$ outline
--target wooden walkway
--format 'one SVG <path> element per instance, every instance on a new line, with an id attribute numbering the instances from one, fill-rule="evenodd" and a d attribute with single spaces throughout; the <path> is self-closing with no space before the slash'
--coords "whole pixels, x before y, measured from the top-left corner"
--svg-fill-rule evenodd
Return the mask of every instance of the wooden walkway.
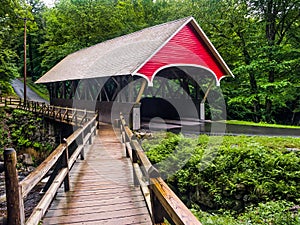
<path id="1" fill-rule="evenodd" d="M 58 224 L 92 224 L 96 225 L 109 224 L 115 225 L 132 224 L 152 224 L 151 219 L 139 187 L 134 187 L 132 175 L 132 167 L 130 159 L 126 158 L 124 149 L 114 132 L 111 125 L 101 125 L 100 129 L 93 143 L 86 152 L 85 160 L 77 160 L 70 173 L 71 185 L 69 192 L 64 192 L 62 187 L 58 192 L 43 220 L 43 225 Z"/>

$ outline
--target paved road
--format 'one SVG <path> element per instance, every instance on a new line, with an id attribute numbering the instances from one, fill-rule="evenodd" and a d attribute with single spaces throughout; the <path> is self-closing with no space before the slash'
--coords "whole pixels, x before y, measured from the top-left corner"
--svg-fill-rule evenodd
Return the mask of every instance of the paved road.
<path id="1" fill-rule="evenodd" d="M 12 80 L 11 84 L 14 89 L 16 93 L 20 98 L 24 98 L 24 86 L 23 82 L 17 79 L 13 79 L 15 80 Z M 33 101 L 43 102 L 48 103 L 48 101 L 42 98 L 33 91 L 27 86 L 27 99 Z"/>

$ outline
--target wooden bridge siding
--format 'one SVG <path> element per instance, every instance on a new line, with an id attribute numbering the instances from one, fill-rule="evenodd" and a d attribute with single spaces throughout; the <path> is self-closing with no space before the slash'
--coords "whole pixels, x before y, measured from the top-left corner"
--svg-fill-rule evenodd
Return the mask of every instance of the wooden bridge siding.
<path id="1" fill-rule="evenodd" d="M 110 125 L 101 125 L 100 130 L 93 144 L 86 153 L 86 159 L 82 161 L 78 160 L 75 164 L 70 173 L 71 178 L 71 191 L 65 192 L 61 189 L 52 203 L 43 220 L 43 225 L 52 224 L 117 224 L 121 225 L 126 224 L 152 224 L 150 216 L 147 209 L 139 187 L 134 187 L 133 185 L 131 161 L 125 157 L 125 153 L 121 144 Z"/>

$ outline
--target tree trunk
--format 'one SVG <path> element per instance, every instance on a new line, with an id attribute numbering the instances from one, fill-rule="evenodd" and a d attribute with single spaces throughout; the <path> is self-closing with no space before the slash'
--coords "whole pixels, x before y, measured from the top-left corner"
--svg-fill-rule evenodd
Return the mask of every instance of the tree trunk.
<path id="1" fill-rule="evenodd" d="M 276 3 L 272 2 L 274 1 L 270 1 L 267 3 L 266 18 L 266 36 L 268 43 L 269 47 L 268 60 L 271 64 L 274 59 L 274 57 L 273 53 L 275 44 L 276 32 L 276 18 L 278 13 L 276 7 Z M 267 95 L 265 103 L 266 115 L 266 121 L 271 123 L 272 119 L 272 102 L 270 98 L 270 97 L 274 92 L 274 87 L 270 86 L 267 91 Z M 268 82 L 270 83 L 274 83 L 275 79 L 275 73 L 274 68 L 270 68 L 268 74 Z"/>
<path id="2" fill-rule="evenodd" d="M 255 95 L 255 99 L 253 102 L 253 118 L 254 122 L 259 122 L 261 118 L 260 115 L 260 100 L 258 96 L 258 89 L 255 75 L 254 74 L 251 69 L 249 72 L 250 90 L 252 95 Z M 243 52 L 244 60 L 246 65 L 250 65 L 251 63 L 251 57 L 246 47 L 246 45 L 243 34 L 241 32 L 237 32 L 238 36 L 239 36 L 242 43 Z"/>
<path id="3" fill-rule="evenodd" d="M 28 36 L 28 40 L 29 52 L 28 51 L 29 55 L 29 63 L 30 73 L 29 71 L 32 81 L 35 81 L 34 66 L 33 59 L 33 55 L 32 40 L 30 33 Z"/>

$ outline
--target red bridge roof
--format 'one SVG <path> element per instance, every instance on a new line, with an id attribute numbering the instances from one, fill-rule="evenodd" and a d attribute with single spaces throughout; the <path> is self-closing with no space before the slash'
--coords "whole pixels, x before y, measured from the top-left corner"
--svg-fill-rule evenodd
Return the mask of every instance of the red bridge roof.
<path id="1" fill-rule="evenodd" d="M 215 76 L 218 84 L 222 77 L 227 76 L 234 76 L 222 58 L 192 16 L 141 30 L 134 33 L 109 40 L 71 54 L 66 57 L 37 81 L 37 83 L 45 83 L 61 81 L 105 77 L 121 75 L 137 75 L 145 77 L 151 85 L 156 74 L 161 70 L 168 67 L 177 66 L 187 66 L 200 67 L 205 69 Z"/>

